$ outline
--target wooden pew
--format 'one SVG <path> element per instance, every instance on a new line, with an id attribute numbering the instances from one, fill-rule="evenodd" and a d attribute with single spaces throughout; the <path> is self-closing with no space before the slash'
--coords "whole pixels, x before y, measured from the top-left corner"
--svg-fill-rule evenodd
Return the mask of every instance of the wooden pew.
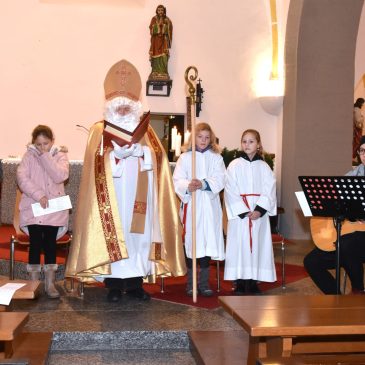
<path id="1" fill-rule="evenodd" d="M 25 312 L 0 312 L 0 358 L 10 358 L 13 354 L 13 342 L 17 336 L 21 333 L 23 328 L 27 322 L 29 317 L 29 313 Z"/>
<path id="2" fill-rule="evenodd" d="M 0 276 L 0 287 L 8 283 L 22 283 L 26 284 L 26 285 L 19 289 L 15 291 L 12 300 L 25 299 L 34 299 L 38 296 L 40 288 L 40 281 L 36 281 L 24 280 L 20 279 L 10 280 L 6 277 L 2 276 Z"/>
<path id="3" fill-rule="evenodd" d="M 355 364 L 362 362 L 365 356 L 365 296 L 321 296 L 256 296 L 234 297 L 218 297 L 223 308 L 244 328 L 244 333 L 217 331 L 193 331 L 189 333 L 193 349 L 199 364 L 243 364 L 256 365 L 259 358 L 262 362 L 274 358 L 279 358 L 286 364 L 296 364 L 300 357 L 315 360 L 312 356 L 321 356 L 325 353 L 333 355 L 328 361 L 335 359 L 339 356 L 350 356 L 360 352 L 363 358 L 357 356 Z"/>
<path id="4" fill-rule="evenodd" d="M 30 299 L 34 299 L 38 296 L 40 288 L 40 281 L 33 281 L 17 279 L 15 280 L 10 280 L 6 277 L 2 276 L 0 276 L 0 286 L 2 286 L 8 283 L 25 283 L 26 285 L 19 289 L 15 291 L 14 296 L 13 294 L 12 300 Z M 11 310 L 12 301 L 9 306 L 1 305 L 0 306 L 0 312 L 9 311 Z"/>
<path id="5" fill-rule="evenodd" d="M 38 365 L 43 365 L 47 364 L 47 360 L 48 356 L 53 335 L 53 332 L 22 332 L 13 342 L 13 359 L 27 359 L 31 365 L 37 364 Z"/>
<path id="6" fill-rule="evenodd" d="M 0 352 L 0 365 L 5 364 L 23 365 L 30 364 L 34 364 L 41 365 L 46 364 L 48 354 L 53 334 L 51 333 L 29 332 L 22 332 L 23 327 L 28 319 L 28 313 L 11 312 L 11 305 L 13 301 L 34 299 L 38 296 L 40 288 L 40 281 L 33 281 L 17 279 L 15 280 L 10 280 L 6 277 L 0 277 L 0 286 L 4 285 L 10 282 L 19 283 L 25 283 L 26 285 L 16 291 L 9 306 L 0 306 L 0 315 L 4 316 L 0 318 Z M 21 321 L 22 316 L 27 317 Z M 1 357 L 8 359 L 6 360 L 1 360 Z"/>
<path id="7" fill-rule="evenodd" d="M 190 341 L 191 351 L 195 360 L 198 365 L 242 365 L 247 363 L 248 343 L 248 335 L 243 331 L 189 331 L 188 334 Z M 279 357 L 269 358 L 257 360 L 257 365 L 357 365 L 361 364 L 365 365 L 365 355 L 357 354 L 314 355 L 303 355 L 293 356 L 289 358 Z"/>

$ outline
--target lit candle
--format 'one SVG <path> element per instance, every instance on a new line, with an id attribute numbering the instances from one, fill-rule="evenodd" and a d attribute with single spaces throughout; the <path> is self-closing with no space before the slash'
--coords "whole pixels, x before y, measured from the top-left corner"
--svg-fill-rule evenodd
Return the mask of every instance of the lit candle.
<path id="1" fill-rule="evenodd" d="M 184 143 L 185 145 L 188 141 L 190 137 L 190 133 L 188 129 L 184 134 Z"/>
<path id="2" fill-rule="evenodd" d="M 175 139 L 175 156 L 180 156 L 181 152 L 181 139 L 182 137 L 180 133 L 178 133 Z"/>
<path id="3" fill-rule="evenodd" d="M 171 150 L 175 150 L 176 146 L 177 129 L 175 125 L 171 130 Z"/>

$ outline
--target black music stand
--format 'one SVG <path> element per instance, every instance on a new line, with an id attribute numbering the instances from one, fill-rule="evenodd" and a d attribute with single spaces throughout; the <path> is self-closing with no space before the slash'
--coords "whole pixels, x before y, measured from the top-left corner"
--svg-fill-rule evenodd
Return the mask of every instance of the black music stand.
<path id="1" fill-rule="evenodd" d="M 345 218 L 353 221 L 361 219 L 365 219 L 365 177 L 361 176 L 298 176 L 299 180 L 313 216 L 333 217 L 337 234 L 336 247 L 336 288 L 337 294 L 340 294 L 340 248 L 341 226 Z"/>

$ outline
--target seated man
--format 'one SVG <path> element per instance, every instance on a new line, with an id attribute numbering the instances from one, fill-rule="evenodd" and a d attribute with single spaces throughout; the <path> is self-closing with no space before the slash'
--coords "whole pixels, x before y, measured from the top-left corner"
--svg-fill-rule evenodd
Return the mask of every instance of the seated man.
<path id="1" fill-rule="evenodd" d="M 355 232 L 341 236 L 340 245 L 340 265 L 344 268 L 348 275 L 352 286 L 352 294 L 365 294 L 363 278 L 364 274 L 363 264 L 365 261 L 365 232 L 361 231 L 355 231 Z M 336 280 L 328 270 L 336 268 L 336 251 L 323 251 L 316 247 L 304 257 L 304 266 L 311 278 L 314 282 L 324 294 L 337 294 Z M 365 176 L 365 136 L 361 136 L 360 145 L 357 152 L 360 156 L 361 164 L 355 169 L 347 173 L 346 176 Z"/>

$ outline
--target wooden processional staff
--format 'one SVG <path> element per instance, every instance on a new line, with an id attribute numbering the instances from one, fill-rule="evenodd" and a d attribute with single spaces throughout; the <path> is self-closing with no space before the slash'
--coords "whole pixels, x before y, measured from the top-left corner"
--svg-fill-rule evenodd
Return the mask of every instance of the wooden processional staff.
<path id="1" fill-rule="evenodd" d="M 185 72 L 185 80 L 189 87 L 188 91 L 190 95 L 191 135 L 192 159 L 192 179 L 196 179 L 196 162 L 195 129 L 195 94 L 196 88 L 193 83 L 197 79 L 198 75 L 198 69 L 194 66 L 189 66 Z M 194 190 L 192 193 L 191 207 L 192 215 L 192 261 L 193 265 L 192 269 L 193 277 L 193 302 L 196 303 L 197 301 L 197 274 L 196 251 L 196 193 Z M 194 72 L 188 76 L 191 71 Z"/>

